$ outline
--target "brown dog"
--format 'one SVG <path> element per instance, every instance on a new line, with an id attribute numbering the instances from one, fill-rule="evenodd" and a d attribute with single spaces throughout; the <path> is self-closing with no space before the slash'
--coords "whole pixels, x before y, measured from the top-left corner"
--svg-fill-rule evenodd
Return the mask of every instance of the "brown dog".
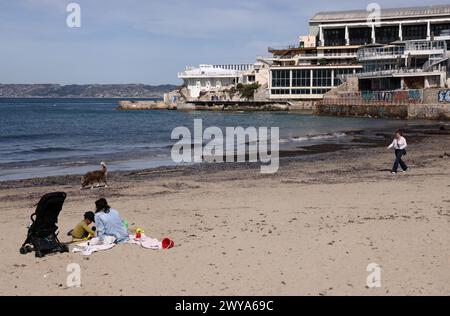
<path id="1" fill-rule="evenodd" d="M 96 187 L 99 187 L 103 182 L 104 186 L 104 187 L 108 187 L 107 180 L 107 167 L 105 163 L 101 161 L 101 170 L 97 171 L 89 172 L 81 178 L 81 189 L 85 189 L 88 186 L 90 186 L 90 190 L 94 188 L 94 184 L 96 184 L 95 188 Z"/>

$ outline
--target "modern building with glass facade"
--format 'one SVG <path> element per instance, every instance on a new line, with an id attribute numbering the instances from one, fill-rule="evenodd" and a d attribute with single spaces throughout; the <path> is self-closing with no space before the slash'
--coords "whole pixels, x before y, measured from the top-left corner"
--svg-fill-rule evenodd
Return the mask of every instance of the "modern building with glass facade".
<path id="1" fill-rule="evenodd" d="M 450 67 L 449 62 L 450 54 L 445 40 L 416 40 L 397 43 L 381 47 L 361 48 L 358 53 L 358 61 L 363 64 L 363 68 L 362 72 L 358 74 L 360 90 L 371 91 L 402 90 L 415 89 L 444 88 L 450 85 L 449 75 Z"/>
<path id="2" fill-rule="evenodd" d="M 280 48 L 268 48 L 273 57 L 265 58 L 270 64 L 269 93 L 271 99 L 314 100 L 323 98 L 323 94 L 340 85 L 348 75 L 365 76 L 367 88 L 374 89 L 386 87 L 399 89 L 410 86 L 424 87 L 446 84 L 445 68 L 448 63 L 447 47 L 450 43 L 450 4 L 433 6 L 393 9 L 382 9 L 378 12 L 362 10 L 318 13 L 310 19 L 310 34 L 296 46 Z M 428 73 L 418 76 L 423 79 L 421 83 L 412 76 L 405 76 L 394 79 L 383 80 L 376 82 L 376 76 L 390 76 L 401 69 L 418 73 L 424 71 Z M 311 43 L 311 38 L 316 42 Z"/>

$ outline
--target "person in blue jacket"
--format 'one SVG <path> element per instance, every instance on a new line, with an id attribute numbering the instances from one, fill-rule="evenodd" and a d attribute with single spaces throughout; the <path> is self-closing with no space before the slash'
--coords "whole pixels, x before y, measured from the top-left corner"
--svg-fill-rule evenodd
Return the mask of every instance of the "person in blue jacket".
<path id="1" fill-rule="evenodd" d="M 116 238 L 115 242 L 119 244 L 127 242 L 129 240 L 129 236 L 128 231 L 123 222 L 120 216 L 118 211 L 110 207 L 105 199 L 101 198 L 95 202 L 96 208 L 95 220 L 96 226 L 96 237 L 102 239 L 106 236 L 112 236 Z"/>

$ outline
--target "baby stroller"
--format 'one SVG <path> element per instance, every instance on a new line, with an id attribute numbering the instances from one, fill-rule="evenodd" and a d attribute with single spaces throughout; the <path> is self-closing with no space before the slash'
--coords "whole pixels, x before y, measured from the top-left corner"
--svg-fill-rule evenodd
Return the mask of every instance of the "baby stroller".
<path id="1" fill-rule="evenodd" d="M 32 223 L 28 230 L 27 238 L 20 249 L 20 253 L 24 255 L 35 250 L 35 256 L 39 258 L 51 253 L 60 253 L 69 252 L 69 249 L 67 245 L 62 245 L 57 237 L 58 233 L 57 232 L 58 228 L 56 224 L 66 198 L 66 193 L 61 192 L 57 192 L 44 195 L 37 205 L 36 212 L 30 216 Z"/>

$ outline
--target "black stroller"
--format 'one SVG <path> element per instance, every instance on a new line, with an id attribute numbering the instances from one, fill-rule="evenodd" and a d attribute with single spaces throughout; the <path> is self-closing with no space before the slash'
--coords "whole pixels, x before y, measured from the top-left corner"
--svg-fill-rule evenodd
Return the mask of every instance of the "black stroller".
<path id="1" fill-rule="evenodd" d="M 51 253 L 60 253 L 69 252 L 68 246 L 61 244 L 57 237 L 58 233 L 57 232 L 58 228 L 56 224 L 66 198 L 66 193 L 61 192 L 57 192 L 44 195 L 37 205 L 36 212 L 31 215 L 32 224 L 29 228 L 26 240 L 20 249 L 20 254 L 26 254 L 35 250 L 35 256 L 39 258 Z"/>

